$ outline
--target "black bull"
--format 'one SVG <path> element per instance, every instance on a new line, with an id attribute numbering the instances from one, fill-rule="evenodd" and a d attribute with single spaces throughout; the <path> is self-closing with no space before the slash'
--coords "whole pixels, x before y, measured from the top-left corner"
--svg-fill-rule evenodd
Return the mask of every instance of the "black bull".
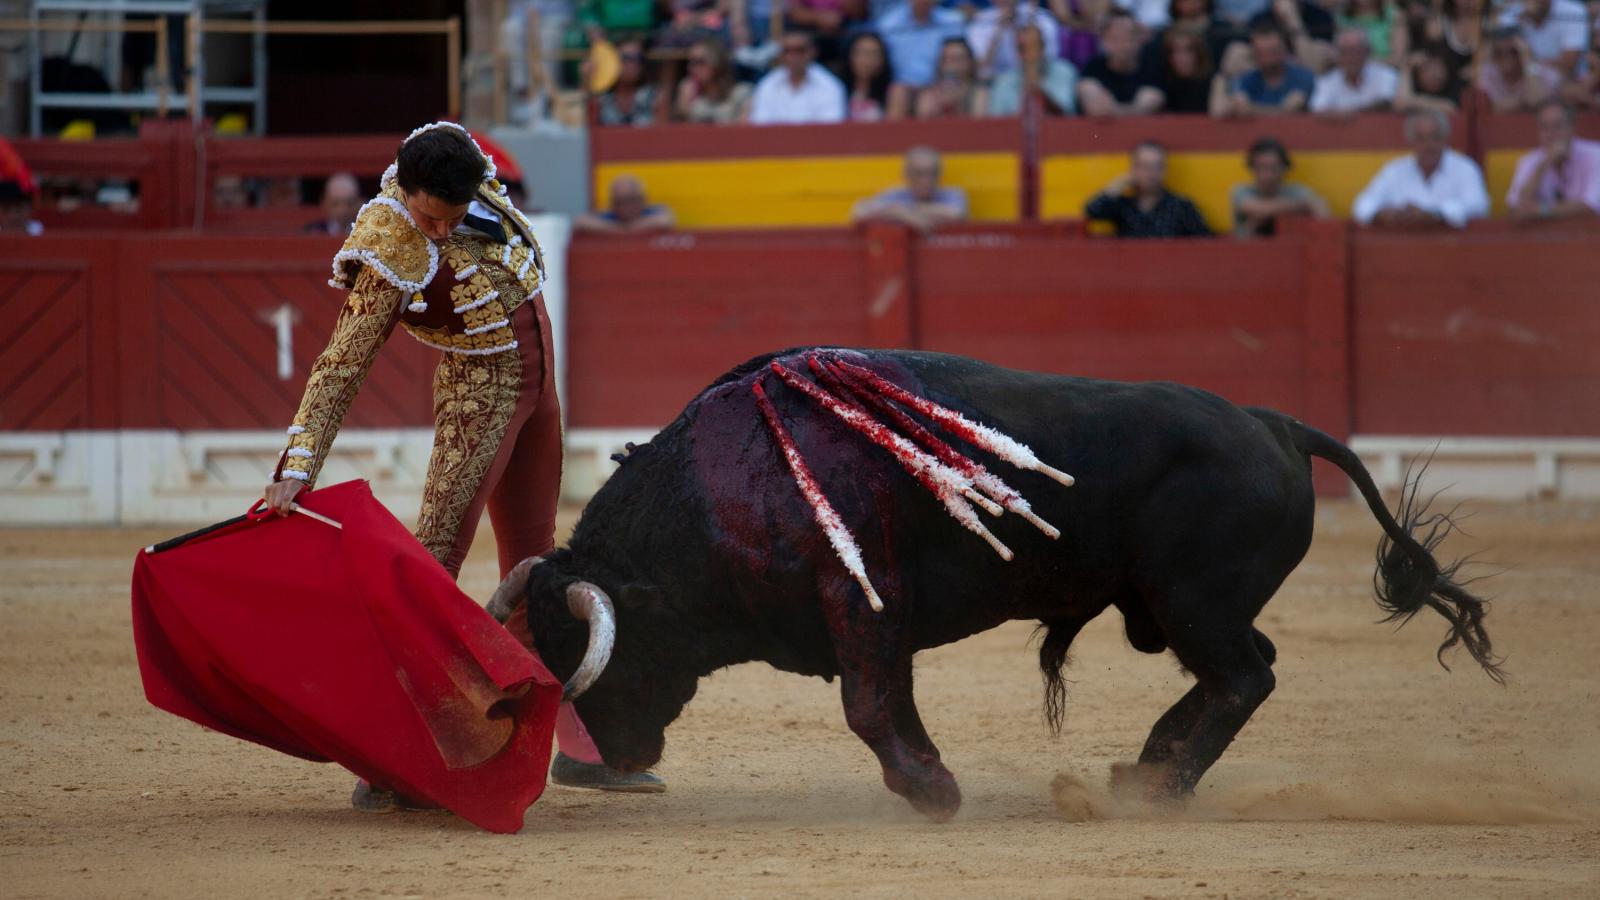
<path id="1" fill-rule="evenodd" d="M 772 359 L 805 373 L 804 349 L 752 360 L 717 380 L 647 445 L 634 449 L 586 508 L 568 546 L 517 572 L 502 588 L 498 610 L 520 632 L 522 609 L 534 646 L 554 673 L 565 679 L 578 669 L 591 633 L 569 598 L 609 595 L 615 622 L 614 653 L 576 706 L 609 766 L 636 771 L 660 760 L 665 730 L 695 693 L 699 677 L 753 659 L 799 674 L 839 679 L 848 726 L 877 754 L 887 786 L 931 817 L 946 819 L 960 807 L 960 790 L 921 723 L 913 695 L 913 655 L 1016 619 L 1040 621 L 1047 718 L 1059 728 L 1063 690 L 1060 672 L 1078 630 L 1110 607 L 1120 610 L 1131 645 L 1146 654 L 1171 650 L 1196 682 L 1154 725 L 1139 760 L 1139 781 L 1153 797 L 1187 795 L 1274 688 L 1274 647 L 1252 622 L 1310 546 L 1313 524 L 1312 455 L 1329 460 L 1351 477 L 1383 528 L 1375 583 L 1379 605 L 1399 620 L 1430 606 L 1450 623 L 1443 651 L 1459 642 L 1497 681 L 1500 677 L 1482 621 L 1484 609 L 1430 553 L 1450 527 L 1446 516 L 1427 516 L 1407 490 L 1396 522 L 1358 458 L 1337 440 L 1274 411 L 1242 408 L 1201 390 L 1168 383 L 1127 384 L 1009 370 L 951 355 L 867 350 L 850 357 L 898 384 L 1028 444 L 1042 461 L 1077 477 L 1073 488 L 1015 468 L 956 440 L 952 443 L 1013 485 L 1062 536 L 1054 541 L 1012 514 L 987 523 L 1017 557 L 1008 563 L 958 523 L 885 452 L 768 372 Z M 859 542 L 866 567 L 887 608 L 876 613 L 827 543 L 758 410 L 750 387 L 763 378 L 772 402 L 831 502 Z"/>

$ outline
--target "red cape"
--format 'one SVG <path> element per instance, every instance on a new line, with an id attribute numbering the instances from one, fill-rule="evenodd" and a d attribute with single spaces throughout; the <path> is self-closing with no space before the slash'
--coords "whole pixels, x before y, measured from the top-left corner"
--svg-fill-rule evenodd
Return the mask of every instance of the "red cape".
<path id="1" fill-rule="evenodd" d="M 342 530 L 303 515 L 238 520 L 140 552 L 133 572 L 133 626 L 146 697 L 156 706 L 209 728 L 309 760 L 338 762 L 368 781 L 441 806 L 488 830 L 509 833 L 521 828 L 524 812 L 544 791 L 561 685 L 527 649 L 459 589 L 449 574 L 374 497 L 364 481 L 351 481 L 299 495 L 300 505 L 342 523 Z"/>

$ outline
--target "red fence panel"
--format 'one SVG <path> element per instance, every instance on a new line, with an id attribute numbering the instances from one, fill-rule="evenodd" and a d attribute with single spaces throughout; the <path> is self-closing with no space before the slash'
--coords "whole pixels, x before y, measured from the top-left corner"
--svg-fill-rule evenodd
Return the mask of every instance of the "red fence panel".
<path id="1" fill-rule="evenodd" d="M 115 279 L 117 243 L 110 236 L 76 234 L 70 238 L 42 238 L 0 241 L 0 314 L 13 337 L 0 344 L 0 431 L 61 431 L 116 426 L 118 416 L 115 339 L 118 314 Z"/>
<path id="2" fill-rule="evenodd" d="M 308 369 L 325 345 L 345 295 L 328 285 L 329 261 L 339 242 L 328 238 L 292 237 L 247 239 L 169 236 L 129 238 L 125 240 L 123 294 L 127 309 L 122 335 L 126 370 L 144 376 L 124 383 L 124 427 L 196 429 L 287 427 L 295 411 Z M 395 427 L 432 423 L 430 381 L 436 354 L 397 331 L 372 370 L 346 422 L 353 427 Z M 279 335 L 274 314 L 290 316 L 292 357 L 288 373 L 279 372 Z"/>
<path id="3" fill-rule="evenodd" d="M 671 420 L 687 401 L 727 368 L 761 353 L 799 344 L 905 343 L 878 327 L 873 319 L 895 315 L 892 296 L 873 307 L 863 233 L 851 230 L 805 230 L 744 233 L 677 233 L 655 237 L 575 239 L 569 248 L 568 375 L 569 421 L 576 427 L 658 427 Z"/>
<path id="4" fill-rule="evenodd" d="M 1302 413 L 1307 405 L 1305 287 L 1299 240 L 1283 239 L 1273 243 L 1202 240 L 1176 241 L 1066 240 L 1059 231 L 1018 228 L 935 235 L 917 243 L 913 255 L 916 278 L 915 333 L 922 348 L 973 356 L 1016 368 L 1125 380 L 1173 380 L 1208 388 L 1233 400 Z"/>
<path id="5" fill-rule="evenodd" d="M 1464 234 L 1410 235 L 1360 230 L 1353 239 L 1353 264 L 1355 424 L 1363 434 L 1555 436 L 1600 434 L 1600 310 L 1596 287 L 1600 282 L 1600 230 L 1576 228 L 1524 230 L 1492 225 L 1471 228 Z"/>

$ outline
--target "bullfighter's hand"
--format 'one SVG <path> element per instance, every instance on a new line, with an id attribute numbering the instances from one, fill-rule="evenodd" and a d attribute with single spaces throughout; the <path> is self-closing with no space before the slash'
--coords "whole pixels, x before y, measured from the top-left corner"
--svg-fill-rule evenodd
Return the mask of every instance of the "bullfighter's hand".
<path id="1" fill-rule="evenodd" d="M 282 479 L 268 485 L 264 491 L 263 498 L 266 506 L 281 516 L 288 516 L 291 512 L 294 499 L 304 486 L 303 482 L 293 479 Z"/>

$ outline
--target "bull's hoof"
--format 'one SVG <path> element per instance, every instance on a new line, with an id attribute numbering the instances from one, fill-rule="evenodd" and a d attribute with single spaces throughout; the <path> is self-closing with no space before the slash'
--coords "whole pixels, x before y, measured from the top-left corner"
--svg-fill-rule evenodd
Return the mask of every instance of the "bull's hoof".
<path id="1" fill-rule="evenodd" d="M 1179 788 L 1174 782 L 1175 774 L 1170 766 L 1164 764 L 1142 763 L 1115 763 L 1110 767 L 1109 786 L 1113 794 L 1124 800 L 1135 800 L 1157 807 L 1181 807 L 1190 795 Z"/>
<path id="2" fill-rule="evenodd" d="M 959 787 L 951 772 L 940 767 L 938 771 L 913 778 L 885 771 L 885 782 L 891 790 L 907 799 L 915 809 L 936 823 L 950 822 L 960 809 L 962 800 Z"/>

